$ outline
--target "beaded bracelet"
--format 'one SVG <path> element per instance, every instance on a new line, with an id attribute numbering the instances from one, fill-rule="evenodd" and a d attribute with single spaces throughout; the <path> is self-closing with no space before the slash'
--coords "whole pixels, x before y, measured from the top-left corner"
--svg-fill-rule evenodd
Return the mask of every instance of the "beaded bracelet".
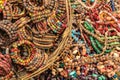
<path id="1" fill-rule="evenodd" d="M 0 73 L 0 77 L 1 75 L 0 79 L 4 80 L 5 79 L 10 79 L 12 77 L 13 73 L 11 65 L 11 60 L 9 55 L 8 54 L 2 55 L 2 53 L 0 53 L 0 68 L 1 66 Z"/>
<path id="2" fill-rule="evenodd" d="M 20 40 L 33 40 L 33 35 L 32 30 L 29 25 L 23 25 L 25 26 L 18 31 L 18 35 Z"/>
<path id="3" fill-rule="evenodd" d="M 57 18 L 61 19 L 61 17 L 64 18 L 63 15 L 65 15 L 66 11 L 64 10 L 66 10 L 65 5 L 65 1 L 59 1 L 58 4 L 59 4 L 57 8 L 56 15 Z M 64 4 L 64 8 L 63 6 Z M 62 5 L 62 6 L 61 7 L 61 5 Z M 63 19 L 62 18 L 62 20 L 63 20 Z"/>
<path id="4" fill-rule="evenodd" d="M 12 24 L 15 26 L 14 29 L 16 31 L 21 28 L 24 27 L 25 24 L 31 21 L 32 20 L 28 17 L 23 17 L 21 18 L 14 23 Z"/>
<path id="5" fill-rule="evenodd" d="M 45 21 L 46 22 L 42 22 L 36 23 L 36 28 L 37 28 L 39 33 L 44 34 L 48 32 L 50 30 L 47 26 L 47 22 Z"/>
<path id="6" fill-rule="evenodd" d="M 13 19 L 17 19 L 21 17 L 25 16 L 25 9 L 21 10 L 23 9 L 15 5 L 12 5 L 13 8 L 11 12 L 12 12 L 12 15 Z M 14 8 L 14 6 L 15 6 L 15 7 Z"/>
<path id="7" fill-rule="evenodd" d="M 47 20 L 48 21 L 48 24 L 52 30 L 56 33 L 59 33 L 59 34 L 63 32 L 64 28 L 66 28 L 66 26 L 59 21 L 57 20 L 57 18 L 55 18 L 55 16 L 49 17 L 49 19 Z M 60 27 L 58 25 L 55 25 L 55 24 L 59 24 L 60 25 Z M 53 19 L 51 20 L 51 19 Z M 60 27 L 62 27 L 60 28 Z M 55 20 L 56 19 L 56 20 Z"/>
<path id="8" fill-rule="evenodd" d="M 113 16 L 111 15 L 113 14 L 111 14 L 106 11 L 101 11 L 100 14 L 104 13 L 109 15 L 115 22 L 118 26 L 118 28 L 114 26 L 112 27 L 115 27 L 119 32 L 120 28 L 119 30 L 120 26 L 120 25 L 117 19 Z"/>
<path id="9" fill-rule="evenodd" d="M 6 46 L 10 45 L 11 42 L 12 44 L 13 40 L 14 42 L 16 38 L 17 38 L 15 33 L 17 32 L 12 29 L 14 29 L 14 25 L 9 21 L 8 20 L 4 20 L 0 22 L 1 27 L 0 25 L 1 33 L 3 31 L 7 36 L 7 39 L 5 39 L 6 37 L 3 35 L 1 35 L 1 38 L 0 42 L 1 44 L 0 45 L 3 46 L 3 45 Z M 6 45 L 6 43 L 7 41 L 8 43 Z M 9 42 L 8 41 L 9 39 Z M 6 41 L 6 42 L 5 42 L 5 41 Z"/>
<path id="10" fill-rule="evenodd" d="M 22 39 L 32 40 L 35 46 L 37 46 L 39 48 L 48 48 L 53 46 L 53 44 L 54 40 L 58 37 L 56 36 L 51 36 L 49 37 L 48 35 L 48 38 L 43 36 L 44 37 L 40 37 L 42 39 L 39 39 L 39 37 L 35 37 L 33 34 L 35 33 L 32 32 L 32 28 L 31 30 L 30 28 L 31 27 L 28 26 L 24 27 L 19 31 L 19 35 L 23 35 L 22 36 L 18 36 Z M 27 33 L 28 30 L 30 30 L 29 32 L 31 33 Z M 27 27 L 30 29 L 27 30 Z M 39 33 L 39 35 L 40 35 L 40 34 Z"/>
<path id="11" fill-rule="evenodd" d="M 13 44 L 11 47 L 11 54 L 10 52 L 11 57 L 15 63 L 22 65 L 24 65 L 24 66 L 28 64 L 33 58 L 35 56 L 36 52 L 35 46 L 29 41 L 25 40 L 21 40 L 23 41 L 18 41 L 14 43 Z M 20 54 L 20 50 L 18 48 L 19 46 L 23 46 L 21 45 L 25 45 L 29 47 L 30 49 L 29 50 L 29 54 L 28 52 L 29 56 L 25 59 L 23 59 L 19 56 Z M 27 49 L 27 51 L 28 51 L 28 50 Z M 23 53 L 22 52 L 22 54 L 23 54 Z"/>
<path id="12" fill-rule="evenodd" d="M 95 45 L 94 42 L 92 42 L 92 47 L 93 45 L 94 46 L 95 49 L 96 49 L 96 50 L 99 54 L 100 50 L 98 49 L 99 48 L 102 50 L 102 45 L 96 40 L 95 39 L 96 44 L 97 44 L 98 48 L 96 46 L 95 48 L 94 44 Z M 111 50 L 106 50 L 105 52 L 109 53 Z M 93 39 L 94 38 L 90 37 L 90 40 L 93 41 Z M 88 28 L 90 30 L 94 30 L 92 28 Z M 90 25 L 86 23 L 86 25 L 90 26 Z M 93 31 L 92 31 L 90 32 L 95 32 Z"/>
<path id="13" fill-rule="evenodd" d="M 42 5 L 41 7 L 37 7 L 32 4 L 30 0 L 23 0 L 24 4 L 24 5 L 28 11 L 29 10 L 31 12 L 38 11 L 42 11 L 46 9 L 47 7 L 48 9 L 51 8 L 49 9 L 53 9 L 53 8 L 49 6 L 53 6 L 55 4 L 55 0 L 51 0 L 50 4 L 46 5 Z M 49 7 L 49 8 L 48 8 L 48 7 Z"/>
<path id="14" fill-rule="evenodd" d="M 0 3 L 0 12 L 1 12 L 6 4 L 7 0 L 1 0 Z"/>
<path id="15" fill-rule="evenodd" d="M 42 67 L 43 65 L 43 64 L 47 58 L 47 55 L 45 55 L 41 57 L 39 55 L 38 53 L 37 59 L 39 60 L 35 61 L 37 62 L 32 65 L 25 68 L 29 71 L 33 71 L 37 69 L 38 68 Z"/>

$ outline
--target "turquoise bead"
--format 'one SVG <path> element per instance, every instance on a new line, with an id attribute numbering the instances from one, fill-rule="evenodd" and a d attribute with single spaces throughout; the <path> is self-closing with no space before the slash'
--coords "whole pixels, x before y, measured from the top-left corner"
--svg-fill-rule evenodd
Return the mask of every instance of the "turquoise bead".
<path id="1" fill-rule="evenodd" d="M 62 68 L 64 67 L 64 63 L 60 63 L 59 67 Z"/>
<path id="2" fill-rule="evenodd" d="M 98 77 L 98 80 L 103 80 L 102 77 Z"/>
<path id="3" fill-rule="evenodd" d="M 101 76 L 102 80 L 106 80 L 105 76 L 101 75 L 103 76 Z"/>
<path id="4" fill-rule="evenodd" d="M 94 0 L 90 0 L 90 2 L 94 2 Z"/>
<path id="5" fill-rule="evenodd" d="M 78 77 L 77 76 L 76 71 L 73 71 L 69 73 L 69 77 L 70 76 L 74 78 Z"/>
<path id="6" fill-rule="evenodd" d="M 98 77 L 98 75 L 96 74 L 92 74 L 93 77 Z"/>
<path id="7" fill-rule="evenodd" d="M 77 7 L 74 3 L 74 5 L 72 5 L 72 8 L 75 9 Z"/>

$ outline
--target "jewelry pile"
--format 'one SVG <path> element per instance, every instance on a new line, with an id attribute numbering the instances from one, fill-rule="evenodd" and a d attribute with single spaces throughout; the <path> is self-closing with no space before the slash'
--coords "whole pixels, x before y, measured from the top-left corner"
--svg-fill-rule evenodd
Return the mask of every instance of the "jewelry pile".
<path id="1" fill-rule="evenodd" d="M 0 0 L 0 80 L 120 80 L 120 4 L 119 0 Z"/>

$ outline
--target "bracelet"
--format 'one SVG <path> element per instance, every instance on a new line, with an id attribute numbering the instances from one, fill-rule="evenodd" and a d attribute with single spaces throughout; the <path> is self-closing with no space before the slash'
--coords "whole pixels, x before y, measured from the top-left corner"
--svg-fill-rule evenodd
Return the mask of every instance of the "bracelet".
<path id="1" fill-rule="evenodd" d="M 4 0 L 0 1 L 0 12 L 1 12 L 6 4 L 7 0 L 2 1 Z"/>
<path id="2" fill-rule="evenodd" d="M 8 54 L 2 55 L 2 53 L 0 53 L 0 69 L 1 67 L 0 72 L 0 77 L 1 75 L 0 79 L 3 79 L 1 80 L 6 79 L 10 79 L 12 77 L 13 73 L 11 65 L 11 60 L 9 55 Z"/>
<path id="3" fill-rule="evenodd" d="M 17 32 L 13 30 L 14 26 L 12 23 L 9 22 L 11 21 L 5 20 L 1 21 L 0 23 L 1 27 L 0 25 L 1 33 L 2 31 L 8 36 L 0 35 L 1 37 L 0 43 L 2 43 L 0 45 L 3 46 L 9 46 L 14 40 L 15 42 L 16 37 L 17 38 L 15 33 Z M 7 36 L 7 40 L 6 38 Z M 9 41 L 8 42 L 8 40 L 9 40 Z M 6 44 L 6 42 L 7 42 L 7 43 Z"/>
<path id="4" fill-rule="evenodd" d="M 35 46 L 29 41 L 25 40 L 21 40 L 23 41 L 18 41 L 14 43 L 13 44 L 11 47 L 11 54 L 10 52 L 11 57 L 15 63 L 22 65 L 24 65 L 24 66 L 28 64 L 33 58 L 35 56 L 36 52 Z M 21 56 L 18 55 L 22 54 L 20 52 L 22 51 L 18 49 L 20 48 L 18 47 L 22 46 L 25 45 L 27 45 L 25 46 L 29 48 L 27 49 L 28 52 L 26 52 L 30 55 L 25 59 L 22 59 Z M 24 53 L 25 52 L 22 53 L 23 55 Z M 29 51 L 28 50 L 29 49 Z"/>

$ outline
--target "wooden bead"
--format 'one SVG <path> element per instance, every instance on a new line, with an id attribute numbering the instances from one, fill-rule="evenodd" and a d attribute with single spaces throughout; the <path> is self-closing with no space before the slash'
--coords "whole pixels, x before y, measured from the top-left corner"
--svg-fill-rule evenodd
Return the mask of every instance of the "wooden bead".
<path id="1" fill-rule="evenodd" d="M 79 65 L 76 69 L 78 72 L 80 69 Z"/>
<path id="2" fill-rule="evenodd" d="M 81 74 L 80 71 L 76 71 L 77 75 L 80 75 Z"/>
<path id="3" fill-rule="evenodd" d="M 115 74 L 115 72 L 111 71 L 113 72 L 111 72 L 107 74 L 109 78 L 113 77 Z"/>

